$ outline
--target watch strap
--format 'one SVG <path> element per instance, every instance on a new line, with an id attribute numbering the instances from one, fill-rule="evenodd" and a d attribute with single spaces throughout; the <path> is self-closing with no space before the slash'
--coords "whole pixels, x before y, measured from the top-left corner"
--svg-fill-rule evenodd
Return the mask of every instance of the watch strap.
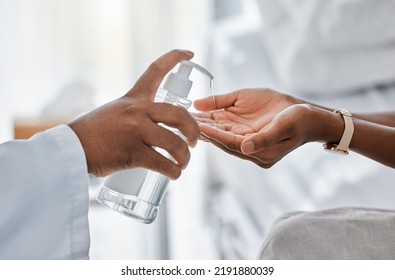
<path id="1" fill-rule="evenodd" d="M 345 125 L 344 131 L 339 143 L 337 144 L 329 143 L 325 143 L 323 146 L 325 150 L 328 150 L 342 154 L 348 154 L 349 148 L 353 134 L 354 130 L 354 127 L 352 118 L 352 114 L 348 111 L 344 109 L 337 109 L 333 112 L 339 114 L 343 117 Z"/>

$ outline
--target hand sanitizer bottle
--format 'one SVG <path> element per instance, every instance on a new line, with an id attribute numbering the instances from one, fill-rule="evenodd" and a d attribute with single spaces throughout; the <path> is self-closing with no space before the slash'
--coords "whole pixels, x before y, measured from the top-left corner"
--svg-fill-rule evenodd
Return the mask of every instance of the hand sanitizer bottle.
<path id="1" fill-rule="evenodd" d="M 157 172 L 141 168 L 136 168 L 117 172 L 107 177 L 98 194 L 97 199 L 100 203 L 121 213 L 148 224 L 153 222 L 157 215 L 159 206 L 165 194 L 166 189 L 169 182 L 169 178 Z M 210 80 L 210 84 L 213 79 L 212 74 L 199 65 L 190 61 L 181 61 L 177 72 L 169 74 L 167 79 L 164 84 L 163 88 L 159 89 L 155 98 L 155 102 L 164 102 L 188 109 L 193 102 L 187 99 L 193 82 L 188 79 L 193 68 L 206 75 Z M 157 148 L 158 152 L 170 159 L 173 159 L 166 151 Z M 185 140 L 184 136 L 177 130 L 166 127 L 169 129 Z"/>

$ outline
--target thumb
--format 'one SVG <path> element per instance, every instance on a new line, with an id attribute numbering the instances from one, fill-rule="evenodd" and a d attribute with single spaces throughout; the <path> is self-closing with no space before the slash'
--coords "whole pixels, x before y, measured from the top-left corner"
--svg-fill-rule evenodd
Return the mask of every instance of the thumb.
<path id="1" fill-rule="evenodd" d="M 194 55 L 192 51 L 186 50 L 175 49 L 163 55 L 153 62 L 141 76 L 134 86 L 127 94 L 127 96 L 141 96 L 141 98 L 148 100 L 152 100 L 157 90 L 165 75 L 181 61 L 184 60 L 190 60 Z"/>
<path id="2" fill-rule="evenodd" d="M 241 144 L 241 151 L 245 154 L 247 155 L 252 154 L 258 152 L 267 147 L 271 145 L 270 144 L 267 139 L 267 138 L 262 135 L 262 133 L 258 133 L 253 136 L 251 136 L 244 140 Z"/>

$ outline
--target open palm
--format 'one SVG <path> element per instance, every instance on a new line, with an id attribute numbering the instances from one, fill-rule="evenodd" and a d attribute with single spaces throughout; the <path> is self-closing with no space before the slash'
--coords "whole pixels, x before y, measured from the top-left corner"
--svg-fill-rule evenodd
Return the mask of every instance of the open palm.
<path id="1" fill-rule="evenodd" d="M 196 109 L 203 112 L 194 115 L 200 122 L 214 125 L 218 128 L 224 130 L 240 135 L 245 135 L 257 132 L 270 123 L 275 116 L 280 112 L 291 105 L 299 103 L 300 101 L 288 95 L 283 94 L 267 89 L 243 89 L 228 94 L 211 97 L 195 101 L 194 105 Z"/>

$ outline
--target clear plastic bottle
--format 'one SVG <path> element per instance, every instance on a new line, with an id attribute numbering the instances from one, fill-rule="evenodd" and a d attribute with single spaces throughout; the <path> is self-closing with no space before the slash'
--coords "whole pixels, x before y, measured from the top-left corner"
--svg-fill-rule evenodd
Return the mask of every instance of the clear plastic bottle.
<path id="1" fill-rule="evenodd" d="M 158 212 L 158 208 L 164 197 L 169 180 L 167 177 L 157 172 L 140 168 L 126 170 L 117 172 L 109 176 L 105 181 L 98 194 L 97 199 L 100 203 L 114 210 L 148 224 L 154 221 Z M 188 79 L 192 69 L 196 69 L 207 76 L 212 82 L 213 76 L 208 71 L 199 65 L 190 61 L 181 61 L 177 73 L 170 73 L 162 89 L 159 89 L 155 98 L 155 102 L 163 102 L 188 109 L 192 103 L 187 98 L 193 82 Z M 161 149 L 156 150 L 171 160 L 172 158 L 167 152 Z M 168 128 L 185 140 L 185 137 L 177 129 Z"/>

